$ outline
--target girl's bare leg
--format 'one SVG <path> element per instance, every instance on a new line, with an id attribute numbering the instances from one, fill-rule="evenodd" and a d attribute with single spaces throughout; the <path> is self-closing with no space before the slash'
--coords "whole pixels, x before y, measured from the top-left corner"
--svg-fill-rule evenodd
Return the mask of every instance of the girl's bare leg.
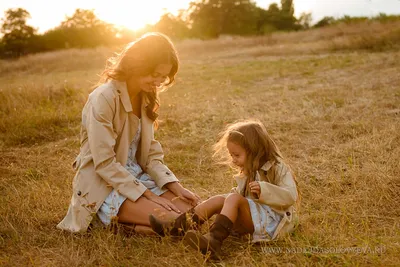
<path id="1" fill-rule="evenodd" d="M 254 227 L 252 219 L 249 205 L 247 199 L 241 195 L 236 193 L 232 193 L 226 198 L 221 212 L 220 213 L 224 215 L 230 219 L 234 223 L 234 227 L 236 231 L 243 234 L 246 233 L 254 233 Z"/>
<path id="2" fill-rule="evenodd" d="M 210 198 L 204 201 L 198 205 L 194 208 L 196 214 L 203 220 L 207 220 L 215 214 L 220 213 L 224 203 L 226 197 L 222 195 L 218 195 Z M 187 211 L 194 207 L 190 204 L 178 198 L 172 193 L 172 192 L 168 191 L 161 195 L 161 196 L 171 201 L 182 213 Z"/>
<path id="3" fill-rule="evenodd" d="M 195 207 L 195 212 L 200 218 L 201 219 L 205 221 L 212 217 L 215 214 L 220 213 L 223 206 L 224 205 L 225 197 L 224 195 L 218 195 L 210 198 L 204 201 Z"/>

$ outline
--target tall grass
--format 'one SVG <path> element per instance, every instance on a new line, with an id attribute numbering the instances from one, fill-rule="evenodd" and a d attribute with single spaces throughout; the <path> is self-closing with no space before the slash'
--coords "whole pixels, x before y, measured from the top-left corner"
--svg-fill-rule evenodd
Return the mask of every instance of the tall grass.
<path id="1" fill-rule="evenodd" d="M 94 50 L 71 50 L 31 56 L 9 63 L 0 61 L 0 265 L 9 266 L 37 265 L 42 266 L 188 266 L 204 266 L 213 265 L 246 266 L 295 265 L 368 266 L 397 265 L 400 246 L 399 208 L 400 100 L 399 51 L 392 46 L 375 46 L 383 49 L 366 49 L 351 41 L 375 31 L 385 36 L 384 25 L 353 25 L 251 38 L 228 38 L 210 41 L 185 41 L 177 45 L 182 62 L 176 85 L 161 95 L 160 127 L 155 136 L 163 145 L 168 166 L 175 172 L 185 186 L 194 190 L 204 199 L 212 195 L 229 192 L 234 183 L 231 170 L 213 164 L 211 147 L 225 124 L 243 118 L 257 118 L 263 121 L 281 149 L 296 175 L 302 197 L 299 228 L 287 238 L 262 245 L 251 245 L 247 240 L 230 237 L 224 242 L 222 262 L 209 262 L 197 252 L 185 249 L 181 241 L 170 238 L 127 236 L 98 228 L 81 236 L 61 232 L 54 227 L 65 215 L 70 198 L 73 171 L 69 166 L 79 149 L 80 113 L 89 92 L 111 51 L 105 48 Z"/>
<path id="2" fill-rule="evenodd" d="M 44 84 L 37 84 L 31 83 L 16 87 L 0 91 L 0 98 L 1 102 L 0 109 L 0 115 L 2 119 L 0 122 L 0 139 L 3 145 L 9 146 L 20 145 L 28 145 L 56 140 L 66 136 L 69 136 L 75 132 L 79 121 L 79 115 L 81 105 L 75 103 L 82 103 L 87 96 L 79 89 L 71 87 L 66 82 L 58 85 L 47 86 Z"/>
<path id="3" fill-rule="evenodd" d="M 336 25 L 304 31 L 287 33 L 275 33 L 268 35 L 250 38 L 242 37 L 226 36 L 219 39 L 205 42 L 193 40 L 187 40 L 182 42 L 180 51 L 184 53 L 193 54 L 198 57 L 217 56 L 231 57 L 245 55 L 263 56 L 266 55 L 272 56 L 327 53 L 334 51 L 353 50 L 379 51 L 399 49 L 400 45 L 399 37 L 400 21 L 390 21 L 383 23 L 372 21 L 368 21 L 352 24 L 341 23 Z"/>
<path id="4" fill-rule="evenodd" d="M 0 146 L 29 145 L 56 140 L 77 133 L 80 119 L 79 114 L 91 87 L 96 80 L 96 75 L 106 62 L 106 58 L 112 55 L 112 51 L 104 48 L 89 50 L 67 50 L 27 56 L 18 60 L 8 61 L 0 61 L 0 79 L 2 83 L 0 90 Z"/>

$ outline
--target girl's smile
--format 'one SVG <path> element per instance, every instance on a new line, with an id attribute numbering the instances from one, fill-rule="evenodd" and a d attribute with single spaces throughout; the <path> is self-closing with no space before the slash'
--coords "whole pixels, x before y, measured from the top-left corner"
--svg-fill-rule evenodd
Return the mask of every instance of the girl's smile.
<path id="1" fill-rule="evenodd" d="M 227 144 L 227 148 L 231 156 L 232 160 L 233 163 L 237 166 L 243 169 L 244 166 L 247 158 L 246 150 L 241 146 L 233 142 L 228 141 Z"/>

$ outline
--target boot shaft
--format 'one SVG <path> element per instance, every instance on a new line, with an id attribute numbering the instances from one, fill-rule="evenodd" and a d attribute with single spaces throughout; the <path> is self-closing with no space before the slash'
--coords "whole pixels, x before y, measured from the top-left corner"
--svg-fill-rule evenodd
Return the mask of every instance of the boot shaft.
<path id="1" fill-rule="evenodd" d="M 218 214 L 215 220 L 210 229 L 210 237 L 222 241 L 228 237 L 231 231 L 233 226 L 233 222 L 226 216 L 222 214 Z"/>
<path id="2" fill-rule="evenodd" d="M 173 236 L 183 236 L 188 229 L 198 229 L 204 221 L 195 213 L 194 208 L 193 208 L 188 211 L 179 215 L 176 219 L 169 221 L 163 221 L 157 218 L 153 215 L 149 215 L 150 224 L 152 228 L 158 235 L 163 236 L 167 233 Z"/>
<path id="3" fill-rule="evenodd" d="M 211 257 L 218 257 L 221 251 L 222 243 L 229 235 L 233 226 L 233 222 L 227 217 L 225 215 L 219 214 L 214 222 L 211 226 L 209 233 L 202 235 L 198 232 L 194 231 L 189 231 L 186 235 L 184 240 L 186 244 L 196 249 L 198 249 L 204 254 L 211 250 Z"/>

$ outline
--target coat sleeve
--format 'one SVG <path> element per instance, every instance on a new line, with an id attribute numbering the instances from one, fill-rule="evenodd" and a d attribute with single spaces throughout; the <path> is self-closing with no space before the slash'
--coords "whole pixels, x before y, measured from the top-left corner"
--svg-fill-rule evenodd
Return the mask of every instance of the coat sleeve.
<path id="1" fill-rule="evenodd" d="M 116 143 L 117 135 L 113 128 L 113 122 L 114 112 L 113 107 L 103 94 L 98 94 L 91 99 L 92 104 L 88 111 L 88 117 L 86 122 L 86 126 L 88 134 L 88 140 L 93 159 L 95 172 L 116 190 L 130 200 L 135 201 L 143 194 L 146 189 L 147 188 L 118 162 L 116 162 L 116 157 L 114 147 Z"/>
<path id="2" fill-rule="evenodd" d="M 154 139 L 154 132 L 153 137 L 151 143 L 148 157 L 147 161 L 146 172 L 152 177 L 159 188 L 161 188 L 168 183 L 173 182 L 177 182 L 179 181 L 172 171 L 164 164 L 164 154 L 161 146 L 159 142 Z"/>
<path id="3" fill-rule="evenodd" d="M 296 184 L 292 175 L 289 169 L 283 164 L 279 163 L 275 170 L 275 174 L 279 181 L 277 185 L 264 181 L 259 181 L 261 189 L 261 193 L 259 199 L 260 202 L 273 207 L 283 210 L 291 206 L 296 203 L 297 197 L 297 191 Z"/>

